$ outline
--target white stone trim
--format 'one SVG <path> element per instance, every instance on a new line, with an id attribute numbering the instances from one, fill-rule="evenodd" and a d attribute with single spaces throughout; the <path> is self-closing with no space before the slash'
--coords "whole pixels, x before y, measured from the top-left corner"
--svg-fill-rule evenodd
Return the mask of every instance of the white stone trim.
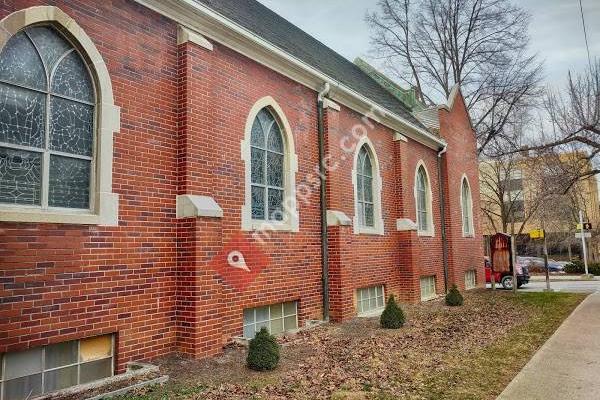
<path id="1" fill-rule="evenodd" d="M 345 214 L 341 211 L 333 210 L 327 210 L 327 226 L 352 226 L 352 219 Z"/>
<path id="2" fill-rule="evenodd" d="M 397 219 L 396 224 L 397 231 L 416 231 L 418 230 L 418 226 L 415 222 L 408 218 L 400 218 L 402 219 Z"/>
<path id="3" fill-rule="evenodd" d="M 416 216 L 415 221 L 417 224 L 417 231 L 419 236 L 428 237 L 435 237 L 435 230 L 433 214 L 433 205 L 432 184 L 429 172 L 426 165 L 423 160 L 419 160 L 417 164 L 415 169 L 414 182 L 414 188 L 415 210 Z M 427 201 L 426 203 L 427 207 L 428 225 L 429 229 L 425 231 L 419 229 L 418 197 L 417 188 L 417 179 L 420 168 L 424 169 L 427 179 Z"/>
<path id="4" fill-rule="evenodd" d="M 281 107 L 270 95 L 257 100 L 249 112 L 245 127 L 244 138 L 241 142 L 241 158 L 245 164 L 245 201 L 241 211 L 241 230 L 246 231 L 269 230 L 299 232 L 299 217 L 296 198 L 296 175 L 298 171 L 298 157 L 295 150 L 294 139 L 291 127 Z M 285 149 L 284 166 L 284 207 L 285 213 L 283 221 L 252 220 L 251 199 L 251 131 L 255 118 L 263 108 L 268 108 L 272 113 L 280 125 L 284 140 Z"/>
<path id="5" fill-rule="evenodd" d="M 12 36 L 28 26 L 35 24 L 48 23 L 67 35 L 84 56 L 94 80 L 97 99 L 95 171 L 93 176 L 95 189 L 90 192 L 90 202 L 94 207 L 89 211 L 80 212 L 66 209 L 53 209 L 43 210 L 33 207 L 9 206 L 0 206 L 0 221 L 103 225 L 114 226 L 118 225 L 118 195 L 112 192 L 113 135 L 120 131 L 120 108 L 115 105 L 111 81 L 107 67 L 91 39 L 77 23 L 59 8 L 52 6 L 36 6 L 14 12 L 0 21 L 0 51 Z"/>
<path id="6" fill-rule="evenodd" d="M 394 133 L 394 139 L 392 140 L 397 141 L 408 142 L 408 141 L 407 137 L 397 132 Z"/>
<path id="7" fill-rule="evenodd" d="M 210 51 L 213 51 L 213 44 L 209 42 L 206 38 L 199 33 L 193 30 L 182 25 L 179 25 L 177 35 L 178 45 L 189 42 L 193 43 Z"/>
<path id="8" fill-rule="evenodd" d="M 461 219 L 462 233 L 463 237 L 467 237 L 470 238 L 475 237 L 475 233 L 473 217 L 473 207 L 472 192 L 470 183 L 465 173 L 460 180 L 460 197 Z M 471 225 L 470 228 L 470 232 L 465 231 L 464 218 L 464 208 L 463 203 L 465 200 L 463 197 L 463 185 L 466 181 L 469 191 L 470 199 L 470 206 L 468 211 L 469 213 L 469 220 Z"/>
<path id="9" fill-rule="evenodd" d="M 192 195 L 178 195 L 176 199 L 177 218 L 205 217 L 222 218 L 223 216 L 223 210 L 212 197 Z"/>
<path id="10" fill-rule="evenodd" d="M 330 99 L 326 98 L 323 101 L 323 106 L 325 109 L 329 109 L 328 108 L 338 112 L 341 110 L 340 105 L 336 103 Z"/>
<path id="11" fill-rule="evenodd" d="M 355 150 L 352 173 L 352 178 L 354 194 L 354 212 L 353 225 L 355 234 L 361 234 L 384 235 L 384 223 L 382 215 L 382 179 L 380 173 L 380 166 L 374 145 L 365 134 L 357 143 Z M 374 215 L 374 227 L 366 227 L 360 225 L 358 214 L 358 193 L 357 170 L 358 155 L 363 146 L 366 145 L 373 162 L 373 193 Z"/>

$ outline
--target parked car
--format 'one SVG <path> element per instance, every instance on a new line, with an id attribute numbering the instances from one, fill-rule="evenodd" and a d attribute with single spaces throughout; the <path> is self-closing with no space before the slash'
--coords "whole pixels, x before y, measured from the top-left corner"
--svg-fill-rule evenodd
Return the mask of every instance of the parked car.
<path id="1" fill-rule="evenodd" d="M 517 262 L 522 265 L 526 266 L 530 272 L 545 272 L 545 268 L 544 259 L 539 257 L 517 257 Z M 554 273 L 564 273 L 564 268 L 567 262 L 561 262 L 549 259 L 548 262 L 548 266 L 549 272 Z"/>
<path id="2" fill-rule="evenodd" d="M 568 262 L 561 262 L 553 260 L 549 260 L 548 263 L 548 268 L 549 272 L 561 273 L 565 273 L 564 269 L 567 263 Z"/>
<path id="3" fill-rule="evenodd" d="M 520 263 L 518 257 L 516 266 L 517 278 L 517 287 L 519 288 L 528 283 L 530 279 L 529 270 L 527 266 Z M 512 272 L 494 272 L 494 282 L 501 284 L 504 289 L 511 290 L 513 287 L 513 279 Z M 491 269 L 491 263 L 488 257 L 485 257 L 484 261 L 485 265 L 486 282 L 491 283 L 492 272 Z"/>

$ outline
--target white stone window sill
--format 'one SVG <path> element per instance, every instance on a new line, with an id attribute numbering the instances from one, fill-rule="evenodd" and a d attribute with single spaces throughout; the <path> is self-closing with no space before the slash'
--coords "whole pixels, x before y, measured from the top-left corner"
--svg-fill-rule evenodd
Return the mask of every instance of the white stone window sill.
<path id="1" fill-rule="evenodd" d="M 358 318 L 370 318 L 377 317 L 381 316 L 381 315 L 385 309 L 385 307 L 380 308 L 369 311 L 356 314 Z"/>
<path id="2" fill-rule="evenodd" d="M 45 211 L 37 209 L 28 210 L 24 209 L 15 210 L 15 209 L 0 208 L 0 221 L 9 222 L 40 223 L 74 224 L 89 225 L 100 225 L 102 222 L 100 216 L 96 214 L 93 214 L 86 210 L 79 212 L 76 210 L 61 211 L 57 210 L 49 210 Z"/>
<path id="3" fill-rule="evenodd" d="M 435 237 L 435 235 L 433 231 L 418 231 L 417 233 L 419 237 Z"/>
<path id="4" fill-rule="evenodd" d="M 37 207 L 15 206 L 4 206 L 0 207 L 0 221 L 5 222 L 34 223 L 70 224 L 77 225 L 89 225 L 118 226 L 118 195 L 110 193 L 100 194 L 99 212 L 95 213 L 90 210 L 80 210 L 61 208 L 50 208 L 46 210 Z"/>
<path id="5" fill-rule="evenodd" d="M 471 233 L 463 233 L 463 238 L 475 238 L 475 234 Z"/>
<path id="6" fill-rule="evenodd" d="M 426 297 L 422 297 L 421 300 L 423 302 L 427 302 L 435 300 L 439 298 L 441 296 L 439 296 L 437 294 L 430 296 Z"/>
<path id="7" fill-rule="evenodd" d="M 357 227 L 355 233 L 355 234 L 359 235 L 380 236 L 384 236 L 384 232 L 382 229 L 378 228 L 361 227 Z"/>
<path id="8" fill-rule="evenodd" d="M 294 227 L 291 223 L 283 221 L 252 220 L 248 229 L 245 230 L 250 231 L 257 231 L 261 232 L 263 231 L 292 232 L 299 232 L 299 229 Z"/>

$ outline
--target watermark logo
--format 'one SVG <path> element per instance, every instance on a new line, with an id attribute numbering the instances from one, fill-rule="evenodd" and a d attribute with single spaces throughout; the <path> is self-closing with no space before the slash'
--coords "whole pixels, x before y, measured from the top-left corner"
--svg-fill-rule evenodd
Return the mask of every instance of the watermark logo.
<path id="1" fill-rule="evenodd" d="M 264 268 L 270 264 L 270 259 L 262 250 L 259 244 L 251 238 L 247 237 L 242 233 L 238 233 L 230 239 L 221 251 L 213 258 L 208 267 L 220 275 L 224 283 L 240 291 L 244 291 L 258 276 Z"/>

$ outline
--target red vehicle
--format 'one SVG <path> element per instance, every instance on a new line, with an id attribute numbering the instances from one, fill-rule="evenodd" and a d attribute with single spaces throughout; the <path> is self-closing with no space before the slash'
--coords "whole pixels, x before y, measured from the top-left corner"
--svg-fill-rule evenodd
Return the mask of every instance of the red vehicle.
<path id="1" fill-rule="evenodd" d="M 501 284 L 504 289 L 511 290 L 513 287 L 513 277 L 511 272 L 494 272 L 494 280 L 496 284 Z M 517 263 L 517 277 L 518 289 L 525 284 L 529 283 L 530 277 L 529 272 L 527 267 Z M 484 258 L 485 268 L 486 282 L 491 284 L 491 273 L 492 275 L 491 263 L 488 257 Z"/>

